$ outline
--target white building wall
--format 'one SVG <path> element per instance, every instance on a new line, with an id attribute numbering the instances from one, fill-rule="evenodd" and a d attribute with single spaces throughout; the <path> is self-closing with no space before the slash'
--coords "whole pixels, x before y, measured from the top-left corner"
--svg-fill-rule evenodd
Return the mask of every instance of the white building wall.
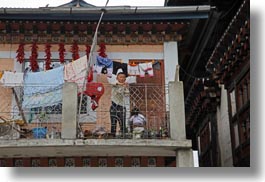
<path id="1" fill-rule="evenodd" d="M 177 42 L 164 42 L 164 52 L 165 70 L 165 83 L 167 84 L 171 81 L 175 81 L 176 67 L 178 64 L 178 46 Z"/>
<path id="2" fill-rule="evenodd" d="M 226 91 L 223 84 L 221 87 L 221 102 L 220 107 L 217 108 L 217 112 L 218 138 L 219 147 L 221 155 L 221 165 L 224 167 L 231 167 L 233 166 L 233 162 L 231 146 L 231 141 L 230 128 L 228 110 L 228 106 L 227 93 L 227 89 Z"/>
<path id="3" fill-rule="evenodd" d="M 155 59 L 164 60 L 165 68 L 165 84 L 169 84 L 169 81 L 174 81 L 175 77 L 176 67 L 177 64 L 178 66 L 178 46 L 177 42 L 164 42 L 164 47 L 162 51 L 160 52 L 144 52 L 146 51 L 140 52 L 106 52 L 108 56 L 108 58 L 113 59 L 119 59 L 123 60 L 124 63 L 128 63 L 130 59 Z M 15 59 L 17 54 L 16 51 L 12 50 L 10 51 L 0 51 L 0 58 L 13 58 Z M 38 51 L 38 59 L 45 59 L 45 52 L 43 51 Z M 21 64 L 20 64 L 15 61 L 15 68 L 14 70 L 18 71 L 22 71 L 22 67 Z M 52 56 L 50 57 L 53 59 L 59 59 L 59 56 L 58 51 L 54 51 L 56 52 L 51 52 Z M 65 57 L 65 59 L 72 59 L 72 53 L 68 52 L 66 52 Z M 29 51 L 25 51 L 25 57 L 27 60 L 30 56 L 31 52 Z M 80 57 L 84 56 L 86 54 L 83 50 L 79 52 Z M 92 60 L 95 60 L 96 55 L 99 55 L 96 51 L 93 55 L 94 59 Z"/>

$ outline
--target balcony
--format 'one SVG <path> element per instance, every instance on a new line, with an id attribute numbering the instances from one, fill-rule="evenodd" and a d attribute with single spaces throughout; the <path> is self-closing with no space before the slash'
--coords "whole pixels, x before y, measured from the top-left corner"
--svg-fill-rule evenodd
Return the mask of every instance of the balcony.
<path id="1" fill-rule="evenodd" d="M 101 84 L 95 83 L 87 89 L 84 95 L 76 94 L 77 102 L 76 117 L 77 128 L 74 124 L 72 130 L 76 130 L 76 136 L 73 138 L 82 139 L 132 139 L 133 127 L 129 121 L 133 109 L 137 108 L 141 114 L 145 117 L 145 129 L 141 136 L 142 139 L 170 139 L 169 122 L 169 117 L 168 90 L 168 86 L 153 85 L 145 84 L 144 85 L 134 84 L 129 86 L 129 93 L 122 94 L 124 110 L 115 112 L 110 112 L 111 102 L 111 84 Z M 39 93 L 29 97 L 24 94 L 24 89 L 33 90 L 40 90 L 45 87 L 52 87 L 52 85 L 43 85 L 41 86 L 30 86 L 30 88 L 25 88 L 25 86 L 19 86 L 11 88 L 4 87 L 0 87 L 1 91 L 1 102 L 0 111 L 1 133 L 0 135 L 1 139 L 40 139 L 44 138 L 49 139 L 61 139 L 63 114 L 62 110 L 64 104 L 62 98 L 62 89 L 60 88 L 49 95 L 45 93 Z M 111 117 L 117 120 L 116 126 L 112 126 Z M 116 133 L 111 132 L 111 127 L 116 127 Z M 123 127 L 121 127 L 122 123 L 120 115 L 124 116 Z M 103 91 L 97 93 L 97 89 L 102 87 Z M 74 95 L 71 92 L 67 95 Z M 45 130 L 45 135 L 41 132 Z M 80 102 L 82 96 L 82 102 Z"/>
<path id="2" fill-rule="evenodd" d="M 185 153 L 190 153 L 191 149 L 191 141 L 186 140 L 185 131 L 185 120 L 184 113 L 183 88 L 181 82 L 173 82 L 168 85 L 134 84 L 129 85 L 129 92 L 123 95 L 125 120 L 122 128 L 122 121 L 117 117 L 115 129 L 115 133 L 111 132 L 112 125 L 110 107 L 111 107 L 112 85 L 105 83 L 101 85 L 95 85 L 102 87 L 99 92 L 98 88 L 87 87 L 85 93 L 80 95 L 76 84 L 72 83 L 65 83 L 64 86 L 51 94 L 43 95 L 43 93 L 37 94 L 29 97 L 24 94 L 25 89 L 32 90 L 50 87 L 53 85 L 29 86 L 32 88 L 27 88 L 23 85 L 10 88 L 0 85 L 0 158 L 21 157 L 84 156 L 180 156 L 184 156 L 179 161 L 178 166 L 187 165 Z M 136 138 L 133 127 L 129 121 L 131 114 L 132 108 L 138 108 L 141 114 L 145 117 L 146 121 L 143 131 Z"/>

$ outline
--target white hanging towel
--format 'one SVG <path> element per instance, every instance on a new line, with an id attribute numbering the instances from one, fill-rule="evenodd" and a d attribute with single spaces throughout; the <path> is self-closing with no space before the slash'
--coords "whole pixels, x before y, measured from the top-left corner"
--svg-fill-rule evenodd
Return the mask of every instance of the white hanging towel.
<path id="1" fill-rule="evenodd" d="M 4 71 L 4 72 L 1 79 L 0 78 L 0 83 L 4 84 L 2 85 L 6 87 L 11 87 L 22 86 L 23 82 L 23 79 L 24 73 L 20 72 L 16 72 Z"/>
<path id="2" fill-rule="evenodd" d="M 150 77 L 151 77 L 155 76 L 154 75 L 152 64 L 152 62 L 148 62 L 150 63 L 140 63 L 139 66 L 140 73 L 140 77 L 145 77 L 146 72 Z"/>
<path id="3" fill-rule="evenodd" d="M 77 83 L 78 87 L 78 91 L 81 92 L 82 90 L 83 85 L 85 77 L 86 77 L 86 71 L 88 68 L 87 60 L 87 56 L 86 55 L 72 62 L 65 65 L 64 74 L 64 80 L 66 80 L 68 82 L 73 82 Z"/>

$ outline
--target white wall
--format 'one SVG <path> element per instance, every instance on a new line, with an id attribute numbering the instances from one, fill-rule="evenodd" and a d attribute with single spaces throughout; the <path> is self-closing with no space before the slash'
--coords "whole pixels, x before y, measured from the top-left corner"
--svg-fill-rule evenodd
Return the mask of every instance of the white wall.
<path id="1" fill-rule="evenodd" d="M 108 56 L 108 58 L 113 59 L 121 59 L 125 62 L 123 63 L 128 63 L 130 59 L 164 59 L 164 55 L 163 52 L 106 52 Z M 0 58 L 16 58 L 16 52 L 14 51 L 0 51 Z M 59 59 L 59 55 L 58 52 L 51 52 L 52 56 L 52 59 Z M 45 53 L 43 52 L 38 52 L 38 59 L 45 59 Z M 72 54 L 70 53 L 66 53 L 65 58 L 66 59 L 72 59 Z M 30 56 L 31 52 L 27 51 L 26 53 L 25 51 L 25 57 L 27 60 Z M 93 54 L 92 55 L 94 59 L 92 60 L 96 60 L 96 55 L 98 55 L 98 53 L 96 52 Z M 80 57 L 84 56 L 87 53 L 83 52 L 79 52 Z M 20 65 L 19 62 L 18 65 Z"/>
<path id="2" fill-rule="evenodd" d="M 221 85 L 221 102 L 220 107 L 217 108 L 217 117 L 218 133 L 219 147 L 221 155 L 221 163 L 222 167 L 232 167 L 233 165 L 232 153 L 231 148 L 231 141 L 230 128 L 228 111 L 228 107 L 227 92 L 224 88 L 224 85 Z"/>
<path id="3" fill-rule="evenodd" d="M 176 67 L 178 64 L 178 47 L 177 42 L 164 42 L 164 53 L 165 71 L 165 83 L 167 84 L 171 81 L 175 81 Z"/>
<path id="4" fill-rule="evenodd" d="M 108 58 L 113 59 L 122 59 L 126 64 L 131 59 L 157 59 L 164 60 L 165 62 L 165 82 L 167 85 L 169 81 L 174 81 L 175 78 L 176 66 L 178 63 L 178 46 L 177 42 L 164 42 L 164 52 L 107 52 Z M 0 51 L 0 58 L 16 58 L 16 52 L 14 51 Z M 41 59 L 45 59 L 45 52 L 39 50 L 38 54 L 38 58 Z M 53 60 L 54 59 L 59 59 L 59 55 L 58 52 L 51 52 Z M 15 70 L 17 71 L 21 71 L 22 67 L 19 63 L 15 63 Z M 65 58 L 66 59 L 72 59 L 72 54 L 70 53 L 66 53 Z M 31 53 L 30 51 L 26 51 L 25 54 L 25 58 L 29 58 Z M 79 52 L 80 56 L 80 57 L 85 55 L 85 52 Z M 99 53 L 95 52 L 92 57 L 95 57 Z"/>

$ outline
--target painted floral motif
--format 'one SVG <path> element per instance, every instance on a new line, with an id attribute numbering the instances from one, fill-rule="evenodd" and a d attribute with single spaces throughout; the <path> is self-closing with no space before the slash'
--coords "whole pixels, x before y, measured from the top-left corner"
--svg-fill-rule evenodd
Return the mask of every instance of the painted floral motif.
<path id="1" fill-rule="evenodd" d="M 65 167 L 75 167 L 75 159 L 73 158 L 65 158 Z"/>
<path id="2" fill-rule="evenodd" d="M 14 164 L 15 167 L 23 167 L 23 160 L 21 159 L 15 159 Z"/>
<path id="3" fill-rule="evenodd" d="M 31 162 L 31 166 L 34 167 L 40 167 L 40 159 L 32 159 Z"/>
<path id="4" fill-rule="evenodd" d="M 134 167 L 140 167 L 140 158 L 132 158 L 131 162 L 131 166 Z"/>
<path id="5" fill-rule="evenodd" d="M 83 167 L 91 167 L 91 159 L 89 158 L 83 158 Z"/>
<path id="6" fill-rule="evenodd" d="M 115 167 L 123 167 L 123 162 L 124 164 L 123 158 L 116 158 L 115 161 Z"/>
<path id="7" fill-rule="evenodd" d="M 152 157 L 153 158 L 148 158 L 148 167 L 156 167 L 156 158 Z"/>
<path id="8" fill-rule="evenodd" d="M 101 167 L 107 167 L 107 159 L 105 158 L 99 158 L 98 162 L 98 166 Z"/>
<path id="9" fill-rule="evenodd" d="M 0 167 L 6 167 L 6 161 L 4 160 L 0 160 Z"/>
<path id="10" fill-rule="evenodd" d="M 49 159 L 48 164 L 49 167 L 56 167 L 57 165 L 57 160 L 55 159 Z"/>

